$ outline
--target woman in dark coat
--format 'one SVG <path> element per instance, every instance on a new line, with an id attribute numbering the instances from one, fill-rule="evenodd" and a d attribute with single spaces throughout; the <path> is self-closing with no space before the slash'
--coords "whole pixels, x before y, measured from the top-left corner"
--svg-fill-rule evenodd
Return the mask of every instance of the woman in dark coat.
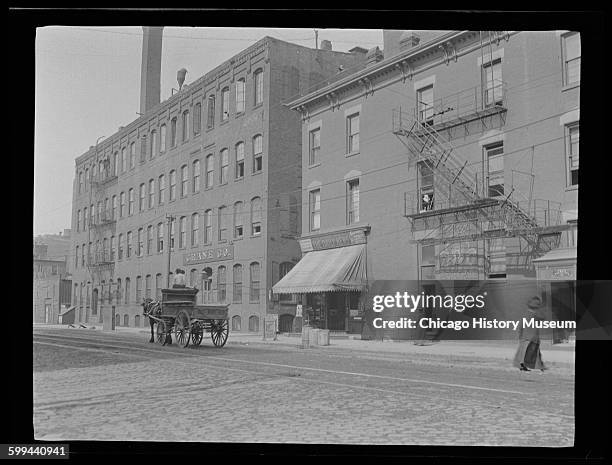
<path id="1" fill-rule="evenodd" d="M 546 368 L 542 360 L 540 349 L 540 335 L 539 328 L 524 328 L 522 324 L 519 334 L 519 345 L 514 360 L 513 365 L 523 371 L 529 371 L 532 369 L 538 369 L 544 371 Z M 540 297 L 536 296 L 529 299 L 527 306 L 528 308 L 525 317 L 529 319 L 534 318 L 540 320 L 545 320 L 541 307 L 542 303 Z"/>

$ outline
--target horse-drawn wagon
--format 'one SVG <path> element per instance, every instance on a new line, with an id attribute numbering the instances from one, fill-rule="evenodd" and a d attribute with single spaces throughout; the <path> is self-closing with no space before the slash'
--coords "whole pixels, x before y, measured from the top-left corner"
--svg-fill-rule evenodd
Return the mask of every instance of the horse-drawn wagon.
<path id="1" fill-rule="evenodd" d="M 226 343 L 229 331 L 228 322 L 228 305 L 197 305 L 195 300 L 199 289 L 185 288 L 174 288 L 170 289 L 162 289 L 162 302 L 157 302 L 149 300 L 143 303 L 145 314 L 150 318 L 151 326 L 151 343 L 154 339 L 153 332 L 153 325 L 156 324 L 155 339 L 160 344 L 165 345 L 172 342 L 172 333 L 176 343 L 183 347 L 200 345 L 203 339 L 204 333 L 210 333 L 213 344 L 217 347 L 223 347 Z"/>

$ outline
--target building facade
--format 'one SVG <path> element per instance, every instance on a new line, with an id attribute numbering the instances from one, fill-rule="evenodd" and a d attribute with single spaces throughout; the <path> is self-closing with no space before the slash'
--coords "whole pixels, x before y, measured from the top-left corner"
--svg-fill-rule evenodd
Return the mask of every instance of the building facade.
<path id="1" fill-rule="evenodd" d="M 71 302 L 71 278 L 67 271 L 67 260 L 70 248 L 70 231 L 65 229 L 64 234 L 35 236 L 33 255 L 33 323 L 60 324 L 60 316 L 69 311 Z"/>
<path id="2" fill-rule="evenodd" d="M 576 248 L 579 154 L 580 34 L 569 31 L 533 32 L 499 31 L 385 31 L 385 50 L 369 50 L 366 68 L 290 103 L 302 116 L 302 261 L 273 289 L 277 293 L 300 293 L 304 315 L 330 329 L 359 332 L 364 320 L 364 299 L 369 285 L 380 280 L 430 281 L 536 279 L 535 259 L 560 248 Z M 304 272 L 315 262 L 327 262 L 333 253 L 343 258 L 336 266 L 312 278 L 312 272 Z"/>
<path id="3" fill-rule="evenodd" d="M 167 287 L 177 266 L 185 270 L 188 284 L 199 288 L 198 303 L 228 303 L 232 331 L 260 331 L 265 314 L 280 314 L 284 302 L 271 298 L 270 287 L 301 258 L 296 238 L 300 231 L 301 147 L 301 117 L 281 102 L 327 84 L 342 68 L 350 68 L 364 61 L 363 54 L 311 49 L 266 37 L 187 86 L 179 80 L 180 90 L 164 102 L 156 103 L 150 92 L 142 92 L 149 101 L 141 106 L 142 116 L 98 144 L 76 159 L 73 204 L 73 232 L 72 252 L 73 296 L 79 322 L 101 322 L 104 307 L 115 307 L 116 324 L 123 326 L 144 326 L 141 303 L 144 298 L 161 299 L 161 289 Z M 148 51 L 161 46 L 161 39 L 149 30 L 144 33 Z M 143 70 L 158 72 L 160 63 L 154 64 L 143 49 Z M 158 79 L 142 79 L 143 85 L 158 86 Z"/>

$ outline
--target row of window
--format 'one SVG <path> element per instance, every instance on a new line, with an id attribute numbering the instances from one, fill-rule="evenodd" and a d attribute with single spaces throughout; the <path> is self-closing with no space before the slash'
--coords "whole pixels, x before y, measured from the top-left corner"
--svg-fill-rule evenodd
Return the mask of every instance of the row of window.
<path id="1" fill-rule="evenodd" d="M 360 222 L 359 208 L 360 204 L 359 195 L 359 179 L 348 180 L 346 184 L 346 224 L 349 225 Z M 320 211 L 321 209 L 321 192 L 320 188 L 309 190 L 309 231 L 318 231 L 321 227 Z"/>
<path id="2" fill-rule="evenodd" d="M 261 273 L 261 267 L 259 262 L 251 262 L 248 266 L 248 284 L 243 283 L 243 265 L 238 263 L 233 265 L 230 269 L 224 265 L 218 266 L 215 271 L 215 288 L 213 284 L 213 278 L 203 270 L 192 269 L 189 274 L 189 286 L 199 288 L 198 298 L 201 303 L 224 303 L 230 301 L 234 303 L 243 303 L 245 286 L 248 286 L 248 303 L 260 303 Z M 111 279 L 108 283 L 101 281 L 100 288 L 94 291 L 97 295 L 97 301 L 101 304 L 140 304 L 144 299 L 153 298 L 160 301 L 162 296 L 161 290 L 168 287 L 161 272 L 154 275 L 136 276 L 134 293 L 132 296 L 132 282 L 130 276 L 124 279 L 118 278 L 115 282 Z M 74 302 L 79 302 L 79 306 L 90 305 L 90 287 L 83 283 L 79 286 L 76 282 L 74 288 Z M 231 283 L 227 282 L 229 272 L 232 279 Z M 173 274 L 169 273 L 169 280 L 171 283 Z M 228 295 L 228 285 L 230 291 Z"/>
<path id="3" fill-rule="evenodd" d="M 133 254 L 139 257 L 156 253 L 164 253 L 164 237 L 167 224 L 159 222 L 154 231 L 154 225 L 139 228 L 136 233 L 136 243 L 133 242 L 133 232 L 129 230 L 126 234 L 120 233 L 117 238 L 113 235 L 109 238 L 76 246 L 75 261 L 75 267 L 113 262 L 117 259 L 131 258 Z M 244 238 L 246 214 L 243 201 L 238 201 L 233 204 L 231 213 L 228 206 L 222 206 L 217 209 L 217 242 L 222 243 L 230 239 L 237 240 Z M 189 220 L 190 231 L 188 243 L 188 216 L 181 216 L 178 220 L 178 248 L 182 249 L 188 246 L 195 247 L 200 246 L 200 213 L 193 213 Z M 250 202 L 249 221 L 251 237 L 259 237 L 262 232 L 262 201 L 260 197 L 254 197 Z M 203 244 L 211 244 L 213 240 L 213 209 L 208 209 L 204 211 Z M 172 251 L 175 247 L 175 230 L 177 221 L 173 219 L 170 223 L 170 245 Z"/>
<path id="4" fill-rule="evenodd" d="M 87 168 L 79 173 L 78 193 L 80 194 L 88 189 L 91 174 L 91 180 L 104 180 L 128 171 L 136 167 L 136 142 L 132 142 L 127 146 L 118 151 L 114 152 L 112 163 L 108 158 L 92 164 L 91 171 Z M 165 123 L 159 126 L 159 137 L 155 129 L 141 138 L 140 162 L 145 162 L 148 153 L 150 159 L 167 151 L 167 128 Z M 198 102 L 194 105 L 193 118 L 191 118 L 190 111 L 185 109 L 181 115 L 180 134 L 181 142 L 186 142 L 190 136 L 190 128 L 194 136 L 201 132 L 202 103 Z M 246 89 L 245 78 L 236 80 L 235 89 L 235 112 L 237 116 L 245 112 Z M 259 69 L 254 72 L 254 106 L 263 103 L 263 70 Z M 229 118 L 230 108 L 229 87 L 224 87 L 221 92 L 221 106 L 220 118 L 223 122 Z M 207 96 L 208 108 L 207 129 L 214 128 L 215 114 L 215 94 Z M 170 148 L 176 147 L 178 139 L 178 119 L 175 115 L 170 121 Z M 261 161 L 254 160 L 253 173 L 262 170 Z M 253 140 L 254 146 L 258 143 L 261 150 L 261 140 L 257 141 Z M 242 156 L 244 156 L 244 147 L 242 147 Z"/>
<path id="5" fill-rule="evenodd" d="M 127 193 L 121 192 L 119 196 L 115 195 L 87 208 L 77 210 L 76 223 L 76 232 L 85 231 L 88 222 L 93 225 L 100 224 L 133 215 L 135 211 L 135 188 L 130 188 Z M 139 187 L 138 210 L 142 212 L 155 206 L 164 204 L 166 200 L 166 175 L 162 174 L 156 179 L 150 179 L 147 184 L 141 183 Z M 186 197 L 191 189 L 191 193 L 196 194 L 200 192 L 201 180 L 201 165 L 200 160 L 193 160 L 191 168 L 191 183 L 189 177 L 189 165 L 183 165 L 180 169 L 180 198 Z M 235 145 L 234 154 L 234 180 L 244 179 L 245 167 L 244 142 Z M 263 144 L 261 134 L 253 137 L 253 174 L 261 172 L 263 165 Z M 230 169 L 229 150 L 224 148 L 219 155 L 219 173 L 218 180 L 220 186 L 228 182 Z M 205 189 L 214 188 L 215 170 L 215 162 L 213 154 L 209 154 L 205 160 Z M 177 197 L 177 170 L 171 170 L 168 176 L 168 201 L 174 201 Z"/>

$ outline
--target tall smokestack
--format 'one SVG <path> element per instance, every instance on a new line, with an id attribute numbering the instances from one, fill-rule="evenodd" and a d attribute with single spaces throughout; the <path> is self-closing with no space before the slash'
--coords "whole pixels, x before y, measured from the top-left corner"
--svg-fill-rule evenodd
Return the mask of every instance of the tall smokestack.
<path id="1" fill-rule="evenodd" d="M 160 103 L 161 77 L 161 64 L 162 42 L 163 27 L 143 27 L 143 43 L 142 54 L 141 77 L 140 114 L 144 114 L 150 109 Z"/>

